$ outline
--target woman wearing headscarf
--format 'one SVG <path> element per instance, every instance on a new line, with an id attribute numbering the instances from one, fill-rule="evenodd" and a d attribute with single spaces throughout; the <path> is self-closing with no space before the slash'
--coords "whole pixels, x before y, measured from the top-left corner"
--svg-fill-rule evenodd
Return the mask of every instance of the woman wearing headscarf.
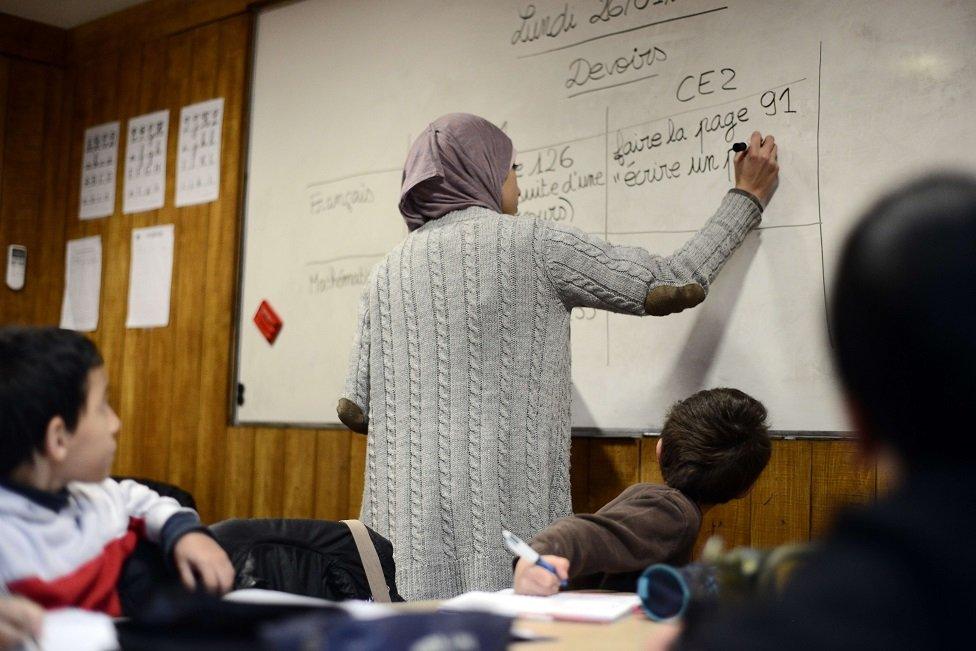
<path id="1" fill-rule="evenodd" d="M 528 539 L 555 519 L 571 513 L 569 477 L 570 425 L 570 310 L 578 305 L 634 315 L 665 315 L 698 305 L 723 263 L 760 219 L 761 209 L 774 193 L 778 176 L 774 139 L 754 133 L 748 154 L 736 156 L 737 189 L 729 191 L 707 224 L 672 256 L 660 257 L 636 247 L 617 246 L 576 229 L 541 220 L 516 217 L 518 194 L 512 142 L 498 127 L 471 114 L 448 114 L 434 121 L 414 142 L 406 160 L 399 207 L 411 233 L 375 267 L 364 289 L 345 391 L 337 406 L 340 419 L 353 430 L 369 434 L 361 520 L 393 542 L 398 588 L 407 599 L 445 598 L 470 590 L 496 590 L 511 584 L 511 557 L 502 544 L 502 527 Z"/>

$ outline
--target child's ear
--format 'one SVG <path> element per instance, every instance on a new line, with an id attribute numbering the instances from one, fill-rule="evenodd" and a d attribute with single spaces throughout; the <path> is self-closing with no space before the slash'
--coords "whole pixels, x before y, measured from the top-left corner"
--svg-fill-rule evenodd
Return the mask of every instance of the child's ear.
<path id="1" fill-rule="evenodd" d="M 49 422 L 45 434 L 45 442 L 44 449 L 45 455 L 50 461 L 61 462 L 66 458 L 68 442 L 71 434 L 67 429 L 66 424 L 61 416 L 55 416 Z"/>
<path id="2" fill-rule="evenodd" d="M 656 456 L 659 463 L 661 458 L 663 446 L 663 438 L 659 436 L 655 448 Z"/>

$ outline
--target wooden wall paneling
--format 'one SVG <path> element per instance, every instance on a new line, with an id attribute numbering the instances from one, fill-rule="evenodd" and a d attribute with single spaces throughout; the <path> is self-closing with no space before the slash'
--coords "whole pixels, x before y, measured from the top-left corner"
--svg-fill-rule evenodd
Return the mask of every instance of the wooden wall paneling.
<path id="1" fill-rule="evenodd" d="M 104 218 L 82 221 L 78 218 L 79 210 L 81 174 L 84 144 L 84 132 L 86 128 L 119 119 L 122 57 L 117 53 L 89 64 L 68 69 L 72 92 L 72 111 L 67 145 L 68 171 L 65 188 L 67 187 L 66 240 L 100 234 L 102 245 L 102 278 L 98 327 L 91 336 L 98 346 L 109 376 L 109 401 L 122 417 L 125 335 L 124 321 L 127 292 L 129 252 L 129 231 L 121 216 L 121 202 L 124 147 L 124 120 L 120 127 L 120 141 L 117 158 L 116 201 L 114 215 Z M 123 417 L 114 470 L 122 475 L 131 471 L 134 440 Z"/>
<path id="2" fill-rule="evenodd" d="M 247 13 L 250 5 L 259 4 L 254 0 L 210 0 L 206 3 L 192 0 L 183 0 L 185 8 L 183 20 L 186 25 L 201 25 L 228 18 L 235 15 Z"/>
<path id="3" fill-rule="evenodd" d="M 574 513 L 590 513 L 589 492 L 589 447 L 590 439 L 575 438 L 571 440 L 570 461 L 570 472 L 572 507 Z"/>
<path id="4" fill-rule="evenodd" d="M 51 272 L 45 264 L 51 262 L 49 253 L 63 238 L 63 229 L 47 234 L 42 228 L 44 217 L 40 212 L 42 193 L 41 177 L 47 161 L 43 160 L 44 145 L 47 66 L 15 60 L 10 67 L 7 147 L 3 157 L 8 160 L 4 182 L 10 182 L 5 193 L 6 203 L 13 208 L 12 216 L 18 243 L 27 244 L 31 271 L 31 286 L 14 294 L 17 303 L 13 317 L 23 323 L 41 323 L 37 317 L 43 310 L 44 280 Z M 35 253 L 30 261 L 31 249 Z"/>
<path id="5" fill-rule="evenodd" d="M 3 247 L 2 256 L 6 257 L 6 245 L 13 243 L 26 245 L 28 252 L 28 265 L 24 289 L 15 292 L 0 284 L 0 312 L 3 323 L 37 323 L 38 315 L 50 314 L 43 304 L 47 295 L 45 278 L 57 270 L 55 261 L 51 270 L 50 249 L 58 247 L 63 240 L 63 230 L 59 227 L 54 233 L 47 233 L 40 227 L 48 222 L 41 214 L 44 172 L 48 161 L 44 160 L 47 123 L 51 89 L 48 78 L 56 72 L 51 66 L 11 59 L 5 66 L 6 89 L 2 155 L 4 172 L 0 178 L 0 243 Z"/>
<path id="6" fill-rule="evenodd" d="M 176 317 L 182 311 L 178 300 L 174 299 L 175 279 L 182 269 L 180 264 L 182 227 L 175 218 L 176 210 L 171 202 L 167 202 L 164 188 L 162 208 L 137 214 L 141 219 L 144 214 L 148 227 L 174 223 L 173 244 L 173 274 L 170 279 L 170 295 L 169 318 L 165 327 L 148 329 L 149 347 L 142 400 L 143 408 L 142 417 L 150 420 L 145 424 L 147 457 L 139 462 L 141 474 L 174 483 L 192 490 L 192 485 L 182 484 L 169 476 L 174 451 L 171 440 L 175 410 L 173 377 L 177 375 L 180 364 L 185 363 L 188 352 L 176 347 Z M 140 74 L 138 111 L 124 116 L 130 118 L 167 108 L 172 90 L 166 82 L 167 41 L 157 40 L 143 44 Z M 167 185 L 172 183 L 172 158 L 166 165 Z M 172 125 L 167 135 L 167 150 L 172 137 Z M 134 215 L 124 215 L 126 219 Z"/>
<path id="7" fill-rule="evenodd" d="M 3 172 L 4 164 L 3 157 L 6 121 L 10 61 L 7 57 L 0 55 L 0 179 L 3 179 Z M 0 187 L 0 203 L 3 200 L 2 187 Z M 3 225 L 0 221 L 0 234 L 2 234 Z"/>
<path id="8" fill-rule="evenodd" d="M 253 428 L 241 427 L 230 427 L 227 432 L 228 445 L 221 459 L 222 474 L 216 506 L 216 516 L 207 521 L 215 521 L 230 518 L 245 518 L 253 516 L 254 488 L 255 432 Z M 233 440 L 233 445 L 228 444 Z"/>
<path id="9" fill-rule="evenodd" d="M 639 440 L 640 452 L 640 460 L 639 481 L 644 483 L 665 484 L 656 452 L 656 447 L 659 437 L 644 437 Z"/>
<path id="10" fill-rule="evenodd" d="M 58 325 L 60 317 L 60 301 L 64 270 L 64 247 L 63 186 L 60 182 L 63 157 L 61 151 L 63 146 L 61 128 L 64 97 L 63 89 L 64 73 L 62 69 L 47 65 L 30 64 L 33 70 L 29 73 L 39 75 L 44 84 L 43 103 L 32 109 L 40 113 L 42 127 L 36 184 L 38 192 L 35 209 L 36 218 L 34 230 L 40 240 L 40 246 L 34 247 L 34 303 L 30 318 L 32 323 L 48 325 Z"/>
<path id="11" fill-rule="evenodd" d="M 11 223 L 12 219 L 8 218 L 7 193 L 4 186 L 4 179 L 7 126 L 7 108 L 9 96 L 9 81 L 11 60 L 6 57 L 0 56 L 0 252 L 6 256 L 6 246 L 14 241 L 17 235 Z M 4 285 L 0 287 L 0 323 L 7 324 L 16 322 L 14 316 L 18 301 L 18 296 Z M 29 258 L 27 273 L 25 280 L 25 287 L 31 283 L 32 266 Z"/>
<path id="12" fill-rule="evenodd" d="M 639 477 L 640 455 L 639 439 L 625 438 L 597 438 L 590 441 L 589 467 L 590 507 L 594 512 L 613 499 L 627 487 L 637 482 Z"/>
<path id="13" fill-rule="evenodd" d="M 129 119 L 146 112 L 148 99 L 142 97 L 143 81 L 143 46 L 121 52 L 119 59 L 118 110 L 115 116 L 119 121 L 119 145 L 118 180 L 115 192 L 115 213 L 106 220 L 106 226 L 121 227 L 122 232 L 111 248 L 103 247 L 108 275 L 116 275 L 117 271 L 115 256 L 120 248 L 124 248 L 130 255 L 130 267 L 123 271 L 125 280 L 121 288 L 120 301 L 116 308 L 125 333 L 125 343 L 122 353 L 122 418 L 126 434 L 130 436 L 131 465 L 124 473 L 165 481 L 168 445 L 161 445 L 157 435 L 164 423 L 157 421 L 156 417 L 169 419 L 172 414 L 159 408 L 169 403 L 169 387 L 165 386 L 166 396 L 161 395 L 164 388 L 160 372 L 169 377 L 168 369 L 160 366 L 153 356 L 153 341 L 160 336 L 158 330 L 146 328 L 129 328 L 125 326 L 128 309 L 127 301 L 131 268 L 132 232 L 136 229 L 156 225 L 156 212 L 124 213 L 125 177 L 125 158 L 128 141 L 127 131 Z"/>
<path id="14" fill-rule="evenodd" d="M 79 61 L 99 56 L 109 52 L 132 50 L 147 41 L 160 40 L 185 28 L 182 19 L 182 6 L 186 0 L 156 0 L 140 4 L 79 26 L 69 31 L 67 55 L 69 61 Z"/>
<path id="15" fill-rule="evenodd" d="M 351 437 L 366 438 L 345 429 L 316 430 L 316 443 L 314 451 L 314 487 L 315 493 L 313 517 L 320 519 L 339 520 L 351 517 L 358 518 L 358 513 L 349 512 L 351 465 Z"/>
<path id="16" fill-rule="evenodd" d="M 142 400 L 147 436 L 144 440 L 144 456 L 140 463 L 140 473 L 149 477 L 169 481 L 168 471 L 171 457 L 170 435 L 173 412 L 173 380 L 175 359 L 184 354 L 175 347 L 174 319 L 180 307 L 173 299 L 173 277 L 171 277 L 171 297 L 167 326 L 148 329 L 148 353 L 143 352 L 146 363 L 140 383 L 142 387 Z M 143 44 L 140 77 L 139 110 L 135 115 L 170 108 L 172 90 L 167 84 L 167 60 L 168 40 L 157 40 Z M 173 274 L 179 273 L 175 263 L 179 261 L 182 229 L 176 218 L 177 211 L 168 196 L 175 180 L 173 151 L 175 147 L 174 117 L 170 110 L 167 138 L 167 156 L 163 207 L 145 213 L 149 225 L 174 224 Z"/>
<path id="17" fill-rule="evenodd" d="M 317 430 L 290 428 L 284 431 L 284 465 L 278 479 L 283 485 L 283 495 L 281 517 L 290 518 L 312 518 L 315 510 L 316 484 L 316 452 Z"/>
<path id="18" fill-rule="evenodd" d="M 347 513 L 349 517 L 355 518 L 359 517 L 363 494 L 367 443 L 367 437 L 353 432 L 350 436 L 350 459 L 349 463 L 350 471 L 349 489 Z"/>
<path id="19" fill-rule="evenodd" d="M 78 155 L 70 157 L 69 188 L 74 188 L 69 197 L 68 228 L 72 238 L 100 235 L 102 248 L 102 278 L 98 327 L 93 336 L 104 359 L 110 383 L 109 392 L 111 403 L 122 419 L 115 470 L 123 475 L 135 471 L 136 435 L 126 418 L 125 404 L 131 404 L 133 386 L 125 383 L 126 372 L 125 355 L 128 331 L 125 326 L 130 254 L 130 227 L 121 212 L 124 168 L 125 119 L 121 119 L 121 69 L 124 59 L 117 54 L 86 68 L 83 87 L 89 99 L 82 112 L 82 119 L 74 122 L 77 126 L 72 129 L 70 146 Z M 115 207 L 112 215 L 104 218 L 83 221 L 79 220 L 80 180 L 84 143 L 84 129 L 115 120 L 120 120 L 116 173 Z M 76 95 L 75 105 L 80 104 L 82 95 Z"/>
<path id="20" fill-rule="evenodd" d="M 856 444 L 850 441 L 821 441 L 812 446 L 812 455 L 810 535 L 812 539 L 822 537 L 829 529 L 838 510 L 843 506 L 868 502 L 874 499 L 876 492 L 876 473 L 873 465 L 866 465 L 859 459 Z"/>
<path id="21" fill-rule="evenodd" d="M 61 303 L 64 284 L 65 243 L 66 239 L 65 212 L 67 205 L 66 187 L 69 169 L 67 151 L 71 120 L 70 116 L 73 96 L 68 76 L 63 69 L 51 69 L 48 79 L 49 90 L 46 94 L 45 118 L 46 130 L 43 156 L 44 163 L 40 212 L 42 222 L 40 228 L 41 232 L 50 236 L 45 238 L 41 263 L 44 267 L 38 289 L 40 303 L 36 312 L 36 322 L 54 325 L 59 324 Z"/>
<path id="22" fill-rule="evenodd" d="M 751 493 L 742 498 L 731 501 L 725 504 L 714 506 L 704 514 L 700 533 L 695 545 L 694 558 L 698 558 L 707 540 L 713 535 L 721 536 L 726 549 L 751 545 L 752 509 L 752 498 Z"/>
<path id="23" fill-rule="evenodd" d="M 808 541 L 810 528 L 811 452 L 811 442 L 800 440 L 775 440 L 773 444 L 770 462 L 754 486 L 751 496 L 750 542 L 752 546 L 766 548 L 790 542 Z"/>
<path id="24" fill-rule="evenodd" d="M 127 415 L 134 424 L 136 453 L 135 462 L 135 474 L 166 481 L 169 455 L 169 423 L 172 416 L 172 367 L 174 355 L 172 321 L 175 310 L 171 299 L 168 326 L 157 328 L 126 329 L 125 368 L 132 371 L 123 381 L 133 385 L 132 398 Z M 165 76 L 166 42 L 154 41 L 143 45 L 133 58 L 134 71 L 138 76 L 134 101 L 122 113 L 126 120 L 167 107 Z M 171 204 L 164 204 L 163 208 L 121 216 L 130 227 L 130 240 L 133 229 L 173 222 L 174 209 Z M 167 187 L 172 183 L 172 158 L 166 162 Z M 174 247 L 178 245 L 180 230 L 177 224 Z M 123 77 L 131 74 L 132 69 L 123 68 Z M 174 137 L 171 123 L 168 134 L 169 141 Z M 174 260 L 178 254 L 174 248 Z"/>
<path id="25" fill-rule="evenodd" d="M 254 467 L 253 517 L 281 517 L 283 504 L 284 486 L 283 478 L 285 471 L 284 443 L 286 430 L 271 428 L 254 428 Z"/>
<path id="26" fill-rule="evenodd" d="M 250 16 L 243 16 L 220 22 L 219 51 L 214 96 L 225 98 L 221 144 L 220 194 L 216 203 L 208 204 L 208 229 L 205 272 L 203 280 L 204 302 L 202 311 L 203 347 L 200 372 L 203 380 L 200 396 L 200 436 L 197 440 L 197 489 L 202 517 L 228 517 L 233 513 L 221 506 L 217 493 L 230 489 L 226 481 L 219 483 L 218 478 L 227 475 L 222 471 L 223 459 L 253 450 L 253 442 L 237 436 L 237 429 L 226 427 L 229 417 L 229 399 L 231 375 L 239 241 L 242 146 L 245 131 L 244 104 L 250 28 Z"/>
<path id="27" fill-rule="evenodd" d="M 6 124 L 10 61 L 7 57 L 0 56 L 0 245 L 2 253 L 6 256 L 6 246 L 12 242 L 11 236 L 8 232 L 7 220 L 4 215 L 5 198 L 6 194 L 3 187 L 4 171 L 4 158 L 6 134 Z M 13 323 L 14 300 L 13 292 L 3 285 L 0 289 L 0 323 Z M 25 284 L 30 281 L 31 268 L 29 263 Z"/>
<path id="28" fill-rule="evenodd" d="M 67 36 L 66 30 L 8 14 L 0 14 L 0 53 L 31 61 L 59 67 L 64 65 Z"/>
<path id="29" fill-rule="evenodd" d="M 246 12 L 248 7 L 254 0 L 151 0 L 72 29 L 67 36 L 66 57 L 69 61 L 84 60 L 136 46 L 141 42 L 158 39 L 239 14 Z"/>
<path id="30" fill-rule="evenodd" d="M 65 145 L 69 172 L 65 184 L 67 208 L 64 217 L 68 239 L 101 234 L 103 241 L 103 268 L 102 307 L 98 327 L 94 336 L 98 340 L 104 327 L 103 316 L 106 312 L 105 271 L 107 248 L 106 234 L 119 226 L 117 217 L 121 215 L 121 202 L 125 125 L 119 114 L 122 58 L 118 52 L 103 58 L 68 68 L 69 91 L 72 98 L 67 141 Z M 120 119 L 120 139 L 117 156 L 116 181 L 116 202 L 113 216 L 83 221 L 79 219 L 81 172 L 84 149 L 84 132 L 87 128 Z M 130 85 L 135 80 L 129 77 Z"/>
<path id="31" fill-rule="evenodd" d="M 214 435 L 199 428 L 202 342 L 204 295 L 210 204 L 175 208 L 177 169 L 179 165 L 179 145 L 180 113 L 182 106 L 208 98 L 212 95 L 215 83 L 219 37 L 219 26 L 209 26 L 167 38 L 165 83 L 168 91 L 170 116 L 170 147 L 168 157 L 166 203 L 172 207 L 170 213 L 176 226 L 172 292 L 172 321 L 169 327 L 173 331 L 174 353 L 171 366 L 172 404 L 171 427 L 159 434 L 169 436 L 168 479 L 178 485 L 196 488 L 197 439 Z"/>

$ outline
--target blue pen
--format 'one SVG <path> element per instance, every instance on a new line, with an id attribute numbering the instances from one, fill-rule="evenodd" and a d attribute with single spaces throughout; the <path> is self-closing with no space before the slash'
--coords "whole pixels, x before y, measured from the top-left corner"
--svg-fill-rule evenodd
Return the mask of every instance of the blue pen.
<path id="1" fill-rule="evenodd" d="M 533 549 L 518 537 L 507 530 L 503 529 L 502 532 L 506 547 L 514 554 L 521 558 L 537 565 L 547 570 L 558 577 L 558 573 L 555 567 L 541 557 L 540 554 Z M 560 580 L 560 587 L 566 587 L 568 583 L 566 580 Z"/>

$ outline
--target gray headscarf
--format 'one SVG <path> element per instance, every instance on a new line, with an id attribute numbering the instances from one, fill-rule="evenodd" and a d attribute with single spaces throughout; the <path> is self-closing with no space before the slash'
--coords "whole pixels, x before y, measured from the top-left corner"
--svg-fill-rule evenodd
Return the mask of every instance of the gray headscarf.
<path id="1" fill-rule="evenodd" d="M 513 161 L 513 146 L 510 138 L 497 127 L 481 117 L 464 113 L 451 113 L 437 119 L 415 140 L 408 154 L 404 167 L 399 209 L 411 231 L 450 212 L 478 205 L 501 213 L 501 189 Z"/>

